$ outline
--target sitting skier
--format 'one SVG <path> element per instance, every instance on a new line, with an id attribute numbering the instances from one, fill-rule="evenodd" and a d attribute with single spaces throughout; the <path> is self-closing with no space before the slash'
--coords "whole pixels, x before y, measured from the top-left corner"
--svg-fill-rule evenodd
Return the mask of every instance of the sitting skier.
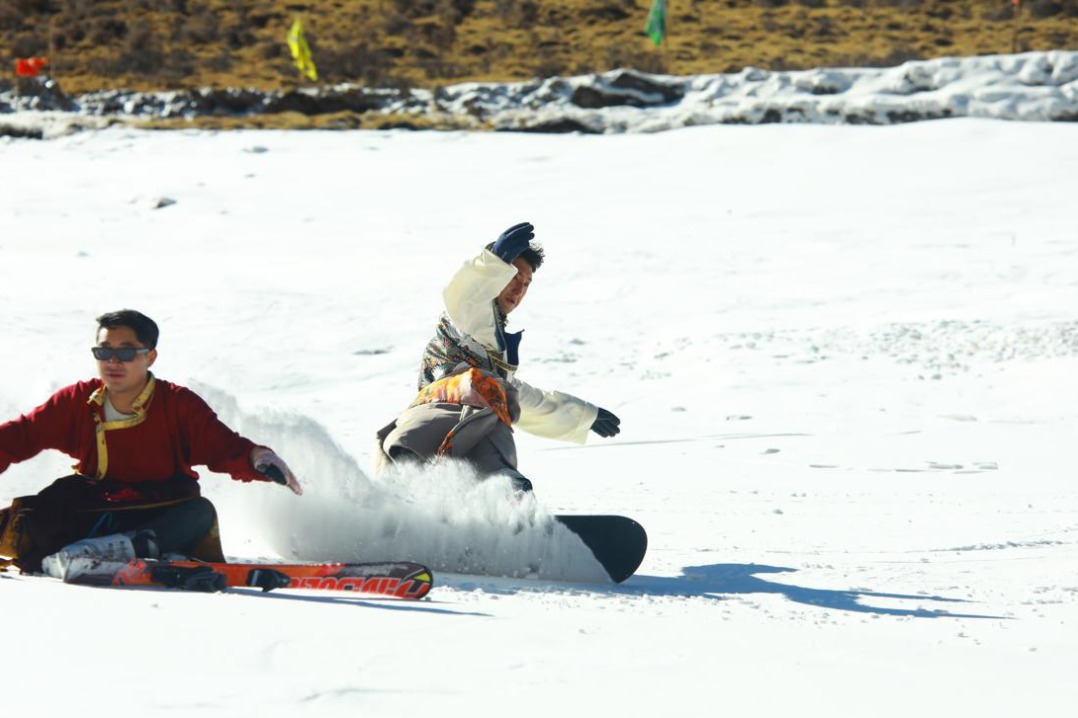
<path id="1" fill-rule="evenodd" d="M 521 332 L 506 332 L 508 315 L 520 305 L 545 256 L 541 247 L 530 243 L 534 236 L 532 224 L 522 223 L 509 228 L 476 257 L 463 265 L 443 290 L 445 309 L 424 355 L 420 371 L 418 396 L 395 421 L 378 432 L 379 450 L 376 458 L 383 468 L 389 461 L 432 460 L 443 456 L 468 460 L 483 475 L 507 474 L 517 489 L 531 491 L 531 482 L 518 471 L 513 426 L 546 438 L 585 443 L 589 429 L 606 438 L 618 434 L 620 420 L 612 413 L 564 392 L 539 390 L 516 377 Z"/>
<path id="2" fill-rule="evenodd" d="M 267 481 L 270 474 L 297 494 L 303 493 L 290 469 L 271 449 L 258 445 L 227 428 L 201 398 L 187 388 L 158 379 L 149 370 L 157 358 L 158 326 L 148 317 L 130 309 L 99 316 L 94 353 L 100 378 L 67 386 L 28 414 L 0 426 L 0 472 L 47 449 L 57 449 L 78 460 L 74 475 L 61 478 L 35 495 L 17 498 L 0 513 L 0 554 L 26 572 L 40 571 L 63 578 L 68 561 L 74 556 L 97 556 L 122 560 L 176 553 L 208 561 L 223 561 L 215 509 L 208 499 L 201 497 L 194 465 L 203 465 L 241 481 Z"/>

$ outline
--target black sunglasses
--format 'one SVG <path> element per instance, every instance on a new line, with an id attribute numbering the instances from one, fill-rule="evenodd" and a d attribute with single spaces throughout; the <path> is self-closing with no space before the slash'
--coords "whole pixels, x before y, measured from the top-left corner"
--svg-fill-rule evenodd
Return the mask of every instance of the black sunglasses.
<path id="1" fill-rule="evenodd" d="M 94 358 L 100 361 L 109 361 L 114 357 L 118 358 L 121 362 L 128 362 L 133 361 L 138 354 L 149 353 L 149 348 L 124 347 L 116 348 L 109 347 L 95 346 L 92 350 Z"/>

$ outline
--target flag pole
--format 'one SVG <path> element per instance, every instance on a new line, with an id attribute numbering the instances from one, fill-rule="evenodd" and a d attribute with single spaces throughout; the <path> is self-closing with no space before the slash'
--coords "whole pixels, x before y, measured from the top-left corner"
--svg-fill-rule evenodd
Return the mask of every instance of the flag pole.
<path id="1" fill-rule="evenodd" d="M 669 74 L 669 67 L 670 49 L 669 45 L 670 27 L 670 22 L 668 2 L 664 2 L 663 25 L 663 41 L 660 48 L 661 52 L 662 66 L 662 74 Z"/>

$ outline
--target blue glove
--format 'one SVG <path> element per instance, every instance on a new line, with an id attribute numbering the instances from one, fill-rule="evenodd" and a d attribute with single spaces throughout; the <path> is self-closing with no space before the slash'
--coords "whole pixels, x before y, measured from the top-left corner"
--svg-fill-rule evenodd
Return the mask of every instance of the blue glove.
<path id="1" fill-rule="evenodd" d="M 534 237 L 534 226 L 526 221 L 515 225 L 504 231 L 491 246 L 491 251 L 509 265 L 528 247 L 530 242 Z"/>
<path id="2" fill-rule="evenodd" d="M 620 432 L 620 419 L 615 415 L 609 411 L 599 407 L 597 417 L 590 429 L 602 437 L 607 438 L 614 436 Z"/>

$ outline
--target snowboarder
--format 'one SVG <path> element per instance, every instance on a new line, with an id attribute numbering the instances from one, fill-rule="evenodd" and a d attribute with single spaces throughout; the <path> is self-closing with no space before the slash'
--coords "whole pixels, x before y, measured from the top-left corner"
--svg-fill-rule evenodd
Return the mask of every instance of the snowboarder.
<path id="1" fill-rule="evenodd" d="M 463 264 L 443 290 L 445 310 L 425 351 L 420 369 L 418 397 L 395 421 L 378 432 L 379 451 L 375 456 L 381 469 L 391 462 L 455 457 L 469 461 L 484 475 L 506 474 L 518 490 L 531 491 L 531 482 L 518 471 L 513 426 L 545 438 L 584 443 L 590 430 L 605 438 L 619 434 L 620 419 L 610 412 L 564 392 L 537 389 L 516 377 L 521 332 L 507 332 L 508 315 L 519 307 L 545 257 L 542 247 L 533 243 L 534 227 L 529 223 L 521 223 L 507 229 L 475 258 Z"/>
<path id="2" fill-rule="evenodd" d="M 69 558 L 78 555 L 126 559 L 177 553 L 208 561 L 223 561 L 215 508 L 209 500 L 201 496 L 194 465 L 202 465 L 241 481 L 268 481 L 268 474 L 298 495 L 303 491 L 284 461 L 269 448 L 255 444 L 228 428 L 199 396 L 187 388 L 156 378 L 150 370 L 157 358 L 158 325 L 140 312 L 124 309 L 97 317 L 96 345 L 91 348 L 100 377 L 63 388 L 31 412 L 0 426 L 0 472 L 47 449 L 57 449 L 76 459 L 75 474 L 61 478 L 35 495 L 16 498 L 10 507 L 0 510 L 0 555 L 26 572 L 40 571 L 63 578 Z"/>

